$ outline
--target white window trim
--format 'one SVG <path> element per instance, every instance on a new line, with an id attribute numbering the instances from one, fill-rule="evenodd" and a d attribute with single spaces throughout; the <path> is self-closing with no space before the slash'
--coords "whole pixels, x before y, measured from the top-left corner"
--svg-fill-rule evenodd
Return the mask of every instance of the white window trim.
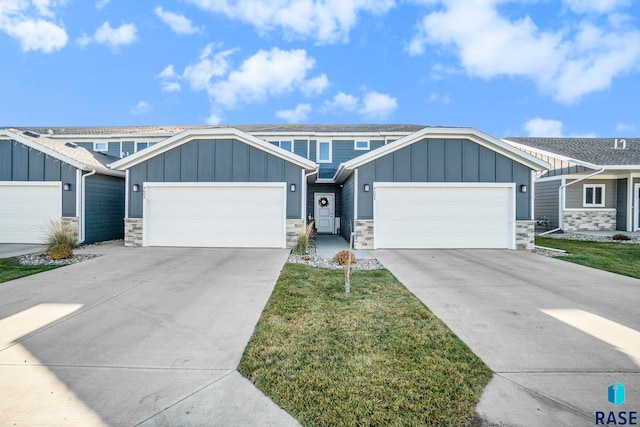
<path id="1" fill-rule="evenodd" d="M 317 142 L 316 140 L 316 162 L 319 163 L 332 163 L 332 141 L 323 140 L 323 141 L 318 140 Z M 321 160 L 320 157 L 320 144 L 323 144 L 321 143 L 325 143 L 329 144 L 329 156 L 328 160 Z"/>
<path id="2" fill-rule="evenodd" d="M 277 146 L 289 152 L 290 151 L 282 147 L 282 142 L 290 142 L 291 144 L 291 153 L 294 153 L 295 147 L 295 140 L 293 139 L 285 139 L 281 140 L 268 140 L 266 141 Z"/>
<path id="3" fill-rule="evenodd" d="M 370 150 L 370 141 L 368 140 L 354 140 L 354 150 L 357 151 L 366 151 Z M 358 147 L 358 143 L 366 143 L 366 148 Z"/>
<path id="4" fill-rule="evenodd" d="M 606 184 L 583 184 L 583 207 L 605 207 L 605 194 Z M 586 197 L 587 189 L 592 187 L 593 191 L 594 203 L 587 203 Z M 598 188 L 602 188 L 601 195 L 601 203 L 595 203 L 595 198 L 596 194 L 595 189 Z"/>
<path id="5" fill-rule="evenodd" d="M 93 151 L 98 152 L 108 152 L 108 142 L 101 141 L 99 142 L 94 142 L 93 145 Z M 105 148 L 103 149 L 99 149 L 98 146 L 100 144 L 104 144 L 105 146 Z"/>

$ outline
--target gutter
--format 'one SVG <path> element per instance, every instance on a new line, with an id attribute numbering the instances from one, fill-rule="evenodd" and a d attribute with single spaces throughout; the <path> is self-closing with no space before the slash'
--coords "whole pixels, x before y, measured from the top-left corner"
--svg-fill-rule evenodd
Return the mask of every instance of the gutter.
<path id="1" fill-rule="evenodd" d="M 559 196 L 558 219 L 559 227 L 555 229 L 544 232 L 539 235 L 542 236 L 553 233 L 562 229 L 563 220 L 564 200 L 564 189 L 569 186 L 580 182 L 602 173 L 606 170 L 604 167 L 595 172 L 573 181 L 563 184 L 559 188 Z"/>
<path id="2" fill-rule="evenodd" d="M 81 195 L 82 193 L 81 200 L 81 211 L 79 237 L 79 244 L 82 244 L 85 240 L 85 217 L 86 205 L 85 201 L 86 191 L 85 192 L 86 184 L 86 177 L 94 175 L 98 172 L 94 168 L 90 173 L 82 175 L 81 180 Z"/>

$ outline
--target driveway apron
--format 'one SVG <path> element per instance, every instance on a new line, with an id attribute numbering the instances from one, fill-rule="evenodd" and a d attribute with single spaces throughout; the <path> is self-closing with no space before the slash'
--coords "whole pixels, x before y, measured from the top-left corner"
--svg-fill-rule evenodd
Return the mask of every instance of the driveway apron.
<path id="1" fill-rule="evenodd" d="M 128 426 L 142 423 L 172 425 L 215 425 L 263 423 L 267 425 L 296 424 L 292 418 L 255 389 L 237 373 L 236 368 L 286 260 L 288 251 L 265 249 L 122 248 L 106 251 L 98 258 L 0 285 L 0 425 L 99 425 Z"/>
<path id="2" fill-rule="evenodd" d="M 597 411 L 640 411 L 640 280 L 614 274 L 522 251 L 480 250 L 377 250 L 375 255 L 398 279 L 441 319 L 496 373 L 485 390 L 476 411 L 487 424 L 522 426 L 577 425 L 594 425 Z M 608 402 L 608 387 L 617 381 L 626 387 L 626 402 L 618 408 Z"/>

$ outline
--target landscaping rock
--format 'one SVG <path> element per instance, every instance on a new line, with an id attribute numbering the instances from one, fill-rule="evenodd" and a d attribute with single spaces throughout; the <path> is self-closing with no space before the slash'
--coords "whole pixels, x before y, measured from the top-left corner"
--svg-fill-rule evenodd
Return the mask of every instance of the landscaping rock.
<path id="1" fill-rule="evenodd" d="M 46 252 L 42 252 L 40 253 L 36 253 L 24 255 L 17 257 L 20 264 L 23 265 L 66 265 L 78 263 L 84 261 L 95 258 L 101 255 L 89 254 L 76 254 L 72 257 L 67 259 L 55 260 L 50 259 Z"/>

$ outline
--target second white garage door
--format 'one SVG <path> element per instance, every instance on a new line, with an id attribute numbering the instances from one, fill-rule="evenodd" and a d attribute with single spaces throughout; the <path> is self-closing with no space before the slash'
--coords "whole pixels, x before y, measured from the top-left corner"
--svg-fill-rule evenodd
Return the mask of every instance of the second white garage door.
<path id="1" fill-rule="evenodd" d="M 376 248 L 506 248 L 513 249 L 515 245 L 515 221 L 514 184 L 483 184 L 379 183 L 375 183 L 374 215 L 374 239 Z"/>
<path id="2" fill-rule="evenodd" d="M 267 247 L 284 248 L 286 244 L 286 200 L 285 183 L 144 183 L 143 233 L 145 246 L 223 247 Z"/>
<path id="3" fill-rule="evenodd" d="M 0 243 L 43 243 L 45 239 L 45 230 L 51 219 L 59 219 L 62 214 L 61 182 L 0 182 Z"/>

